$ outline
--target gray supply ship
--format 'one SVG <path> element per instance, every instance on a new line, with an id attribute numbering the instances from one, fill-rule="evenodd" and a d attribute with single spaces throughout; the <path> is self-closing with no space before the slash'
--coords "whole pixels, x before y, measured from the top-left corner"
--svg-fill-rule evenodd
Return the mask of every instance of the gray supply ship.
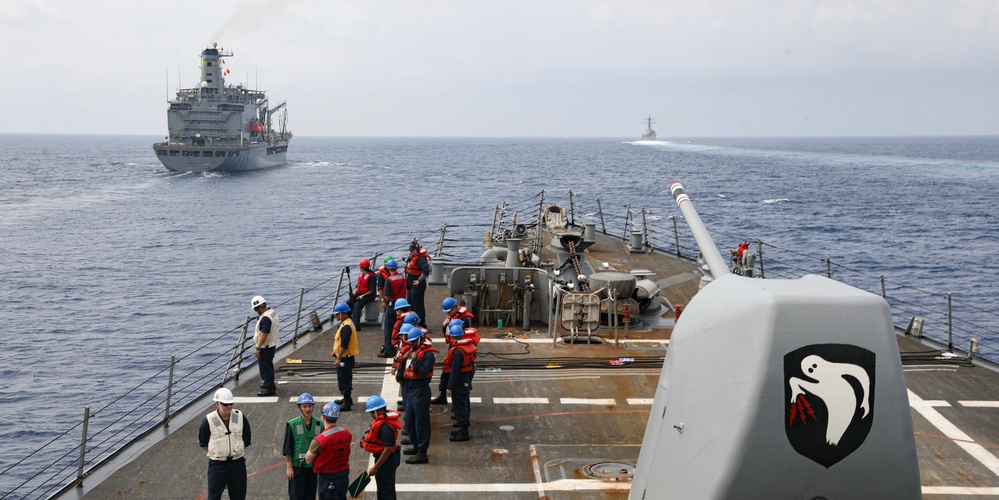
<path id="1" fill-rule="evenodd" d="M 652 127 L 652 125 L 654 122 L 650 115 L 645 122 L 646 124 L 646 128 L 642 135 L 642 141 L 655 141 L 657 137 L 656 132 Z"/>
<path id="2" fill-rule="evenodd" d="M 223 58 L 233 57 L 233 53 L 218 49 L 215 43 L 212 48 L 207 48 L 201 53 L 200 80 L 197 87 L 180 89 L 168 107 L 168 135 L 165 141 L 153 144 L 153 148 L 158 158 L 169 170 L 177 172 L 227 172 L 255 170 L 284 165 L 291 134 L 287 129 L 287 110 L 285 101 L 269 109 L 269 101 L 264 91 L 248 89 L 244 84 L 226 85 Z"/>
<path id="3" fill-rule="evenodd" d="M 451 439 L 450 405 L 432 405 L 429 465 L 399 465 L 396 490 L 405 498 L 649 498 L 958 498 L 999 496 L 999 421 L 988 412 L 999 405 L 999 374 L 994 363 L 922 337 L 918 325 L 897 326 L 885 293 L 871 293 L 819 274 L 784 280 L 766 277 L 762 250 L 734 249 L 724 260 L 681 185 L 674 183 L 669 189 L 696 243 L 697 251 L 673 218 L 672 233 L 656 244 L 647 222 L 605 227 L 603 209 L 588 215 L 574 206 L 571 191 L 568 209 L 546 198 L 522 211 L 496 206 L 491 222 L 469 228 L 443 225 L 433 256 L 425 303 L 430 334 L 444 359 L 442 300 L 451 297 L 474 312 L 472 324 L 480 333 L 468 442 Z M 254 317 L 198 350 L 215 353 L 215 368 L 184 362 L 138 385 L 128 396 L 136 400 L 127 444 L 105 441 L 116 425 L 84 420 L 80 447 L 52 446 L 63 457 L 59 465 L 77 476 L 54 495 L 60 498 L 205 498 L 207 458 L 197 445 L 198 423 L 213 407 L 211 396 L 218 386 L 230 387 L 253 429 L 253 445 L 246 453 L 249 498 L 283 498 L 288 494 L 281 437 L 299 394 L 309 391 L 320 406 L 340 396 L 329 352 L 337 325 L 330 319 L 330 307 L 350 293 L 350 265 L 338 275 L 270 304 L 284 319 L 276 358 L 277 395 L 260 397 L 252 341 Z M 382 342 L 377 301 L 364 310 L 353 382 L 356 406 L 339 420 L 358 440 L 372 420 L 363 412 L 366 396 L 379 394 L 396 410 L 400 386 L 391 375 L 392 360 L 375 357 Z M 351 477 L 373 464 L 371 455 L 354 446 L 350 456 Z M 44 479 L 40 473 L 14 494 L 18 498 Z M 484 251 L 469 232 L 487 228 Z M 474 242 L 470 255 L 453 242 Z M 385 253 L 399 255 L 400 247 L 387 247 Z"/>

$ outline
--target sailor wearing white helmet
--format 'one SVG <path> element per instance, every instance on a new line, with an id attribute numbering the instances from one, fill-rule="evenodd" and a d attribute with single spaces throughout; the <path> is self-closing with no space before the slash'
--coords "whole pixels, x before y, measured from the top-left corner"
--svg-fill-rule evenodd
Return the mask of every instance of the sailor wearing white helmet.
<path id="1" fill-rule="evenodd" d="M 234 400 L 231 390 L 222 387 L 216 391 L 213 399 L 216 409 L 204 417 L 199 428 L 199 444 L 207 453 L 209 460 L 207 477 L 208 483 L 208 500 L 220 499 L 227 488 L 230 500 L 243 500 L 246 496 L 247 474 L 244 451 L 251 443 L 251 430 L 248 422 L 241 412 L 232 408 Z"/>
<path id="2" fill-rule="evenodd" d="M 253 339 L 255 346 L 254 355 L 258 357 L 258 368 L 262 381 L 260 386 L 261 390 L 257 396 L 272 396 L 276 394 L 276 388 L 273 362 L 279 337 L 279 319 L 277 314 L 273 309 L 268 307 L 264 298 L 258 295 L 251 298 L 251 306 L 254 312 L 258 314 L 258 318 Z"/>

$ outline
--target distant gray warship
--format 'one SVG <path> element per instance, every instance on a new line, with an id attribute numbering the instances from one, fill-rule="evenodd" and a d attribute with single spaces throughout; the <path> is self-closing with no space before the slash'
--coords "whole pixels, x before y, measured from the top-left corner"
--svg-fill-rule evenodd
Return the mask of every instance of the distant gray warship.
<path id="1" fill-rule="evenodd" d="M 194 88 L 180 89 L 168 109 L 168 136 L 164 142 L 155 143 L 153 147 L 159 159 L 169 170 L 179 172 L 242 171 L 285 165 L 288 144 L 293 134 L 287 130 L 287 114 L 285 101 L 268 110 L 268 100 L 264 91 L 246 89 L 243 84 L 226 86 L 221 63 L 223 57 L 233 57 L 232 53 L 217 49 L 215 44 L 201 53 L 201 72 L 199 85 Z M 280 111 L 278 120 L 280 131 L 272 130 L 272 118 Z"/>
<path id="2" fill-rule="evenodd" d="M 657 136 L 655 131 L 652 127 L 653 120 L 650 115 L 646 121 L 646 128 L 642 135 L 642 141 L 655 141 Z"/>

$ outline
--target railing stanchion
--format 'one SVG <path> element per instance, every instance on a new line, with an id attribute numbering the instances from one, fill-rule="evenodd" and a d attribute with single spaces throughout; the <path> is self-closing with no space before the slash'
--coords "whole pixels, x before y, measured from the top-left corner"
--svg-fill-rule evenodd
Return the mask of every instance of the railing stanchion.
<path id="1" fill-rule="evenodd" d="M 570 209 L 570 225 L 575 227 L 575 214 L 574 195 L 573 191 L 569 189 Z"/>
<path id="2" fill-rule="evenodd" d="M 604 215 L 602 210 L 601 201 L 598 197 L 596 200 L 598 207 L 598 211 L 601 223 L 602 231 L 605 236 L 607 233 L 604 219 Z"/>
<path id="3" fill-rule="evenodd" d="M 169 426 L 172 390 L 174 383 L 174 370 L 176 359 L 174 355 L 171 355 L 168 379 L 168 384 L 166 394 L 165 411 L 163 424 L 165 428 Z"/>
<path id="4" fill-rule="evenodd" d="M 953 328 L 952 301 L 952 294 L 947 292 L 947 313 L 948 335 L 948 351 L 953 352 L 952 332 Z"/>
<path id="5" fill-rule="evenodd" d="M 88 427 L 90 415 L 90 407 L 88 406 L 84 408 L 84 415 L 83 420 L 79 462 L 78 466 L 76 487 L 83 487 L 83 470 L 84 466 L 87 441 Z"/>
<path id="6" fill-rule="evenodd" d="M 301 319 L 303 302 L 304 301 L 305 287 L 301 288 L 301 289 L 296 318 L 295 328 L 294 328 L 292 341 L 293 347 L 297 347 L 297 341 L 299 333 L 300 319 Z"/>
<path id="7" fill-rule="evenodd" d="M 880 280 L 882 295 L 882 297 L 886 299 L 887 297 L 886 293 L 886 289 L 884 275 L 880 275 Z"/>
<path id="8" fill-rule="evenodd" d="M 678 225 L 678 221 L 676 217 L 672 216 L 674 236 L 676 252 L 677 257 L 682 258 L 680 247 Z"/>
<path id="9" fill-rule="evenodd" d="M 758 240 L 758 255 L 760 267 L 760 273 L 761 279 L 765 279 L 764 259 L 763 258 L 764 252 L 762 246 L 762 240 Z"/>
<path id="10" fill-rule="evenodd" d="M 832 278 L 831 261 L 831 259 L 827 257 L 825 260 L 827 266 L 827 270 L 826 273 L 828 278 Z"/>

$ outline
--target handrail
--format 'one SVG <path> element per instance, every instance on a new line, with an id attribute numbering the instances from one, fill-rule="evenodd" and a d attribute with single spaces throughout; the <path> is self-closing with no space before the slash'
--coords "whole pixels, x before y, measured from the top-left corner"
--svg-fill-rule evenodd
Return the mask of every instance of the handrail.
<path id="1" fill-rule="evenodd" d="M 90 413 L 87 433 L 82 433 L 82 422 L 78 422 L 34 451 L 0 471 L 0 498 L 43 498 L 66 491 L 77 484 L 77 461 L 74 456 L 84 455 L 84 482 L 90 471 L 111 459 L 131 441 L 167 424 L 174 411 L 185 407 L 239 374 L 243 361 L 255 361 L 246 344 L 247 334 L 239 334 L 249 323 L 245 321 L 171 362 L 107 404 Z M 974 346 L 982 333 L 996 328 L 975 318 L 999 316 L 996 312 L 960 300 L 960 296 L 935 292 L 846 266 L 827 257 L 818 257 L 758 240 L 746 239 L 714 230 L 714 234 L 729 243 L 752 242 L 756 245 L 758 277 L 798 277 L 801 272 L 826 275 L 883 296 L 889 302 L 896 327 L 902 329 L 916 316 L 924 318 L 922 335 L 946 345 L 959 346 Z M 592 209 L 581 203 L 577 193 L 569 201 L 577 225 L 597 224 L 605 234 L 621 234 L 606 230 L 605 221 L 621 221 L 643 233 L 644 245 L 650 250 L 694 261 L 699 251 L 684 227 L 680 230 L 678 222 L 682 217 L 672 212 L 661 213 L 643 208 L 640 224 L 632 214 L 639 211 L 629 206 L 596 200 Z M 485 230 L 501 231 L 506 214 L 517 212 L 524 222 L 533 215 L 542 213 L 542 203 L 560 203 L 569 197 L 541 191 L 532 198 L 497 207 L 498 218 L 493 224 L 446 226 L 417 238 L 422 239 L 445 230 L 438 242 L 440 252 L 445 258 L 444 248 L 457 249 L 456 242 L 478 245 Z M 307 311 L 325 311 L 343 292 L 343 285 L 336 286 L 339 273 L 274 305 L 276 310 L 297 305 L 296 326 Z M 302 332 L 285 330 L 279 343 L 282 347 L 294 341 Z M 999 350 L 983 345 L 981 356 L 999 362 Z M 129 410 L 116 407 L 125 397 L 140 402 Z M 626 207 L 626 213 L 607 211 L 607 207 Z M 67 439 L 81 437 L 76 446 L 66 446 Z M 407 247 L 408 241 L 387 251 L 394 252 Z M 163 380 L 171 370 L 176 371 L 172 380 Z M 310 321 L 304 321 L 306 332 L 312 328 Z M 764 275 L 763 255 L 768 256 Z"/>

